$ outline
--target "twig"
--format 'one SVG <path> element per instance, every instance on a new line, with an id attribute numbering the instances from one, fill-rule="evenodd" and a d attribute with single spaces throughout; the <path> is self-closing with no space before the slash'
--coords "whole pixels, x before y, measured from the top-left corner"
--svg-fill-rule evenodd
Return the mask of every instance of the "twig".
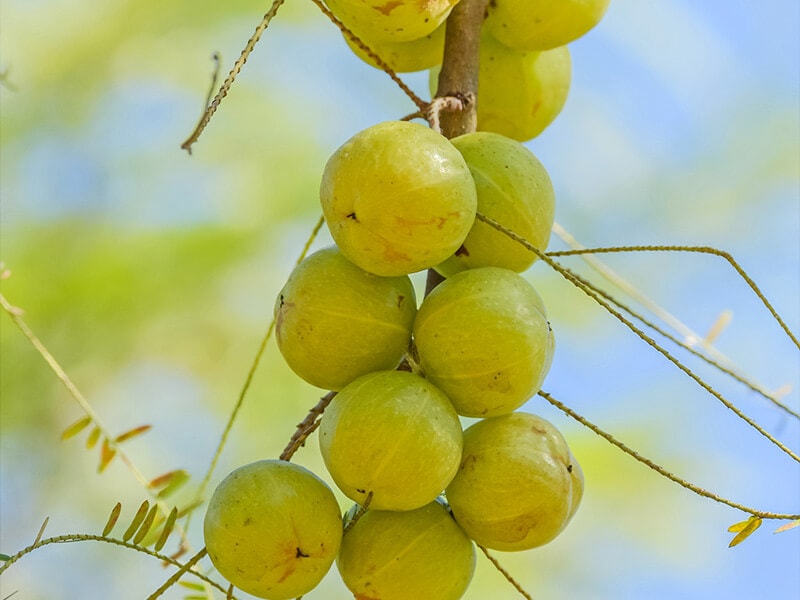
<path id="1" fill-rule="evenodd" d="M 321 398 L 317 404 L 311 409 L 301 423 L 298 424 L 296 429 L 290 440 L 280 456 L 280 460 L 290 461 L 296 451 L 302 446 L 309 435 L 319 427 L 319 420 L 324 411 L 336 395 L 336 392 L 331 391 Z"/>
<path id="2" fill-rule="evenodd" d="M 763 519 L 794 520 L 800 518 L 800 515 L 795 515 L 761 511 L 732 501 L 704 489 L 681 478 L 630 448 L 602 429 L 561 402 L 557 400 L 547 392 L 541 390 L 537 393 L 552 405 L 595 433 L 622 451 L 661 475 L 687 489 L 701 496 L 729 506 L 749 514 Z"/>

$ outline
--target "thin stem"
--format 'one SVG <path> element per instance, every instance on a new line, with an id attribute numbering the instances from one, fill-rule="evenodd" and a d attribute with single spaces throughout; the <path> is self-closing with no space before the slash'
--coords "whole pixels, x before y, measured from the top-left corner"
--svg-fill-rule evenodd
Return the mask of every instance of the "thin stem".
<path id="1" fill-rule="evenodd" d="M 226 590 L 219 584 L 201 572 L 189 569 L 184 569 L 185 565 L 171 557 L 142 546 L 114 538 L 89 534 L 66 534 L 43 539 L 36 544 L 29 545 L 12 556 L 0 565 L 0 574 L 25 556 L 42 547 L 54 544 L 90 541 L 101 542 L 134 550 L 158 559 L 164 563 L 180 568 L 182 573 L 189 573 L 224 593 Z"/>
<path id="2" fill-rule="evenodd" d="M 652 329 L 698 358 L 742 384 L 752 391 L 760 395 L 785 412 L 795 418 L 800 419 L 800 414 L 784 404 L 772 395 L 737 372 L 698 350 L 688 343 L 682 341 L 615 298 L 602 290 L 593 287 L 594 291 L 607 301 L 613 304 L 646 326 Z"/>
<path id="3" fill-rule="evenodd" d="M 177 571 L 161 586 L 146 599 L 149 600 L 155 600 L 160 597 L 171 587 L 176 583 L 198 562 L 207 555 L 207 549 L 204 547 L 199 551 Z"/>
<path id="4" fill-rule="evenodd" d="M 521 586 L 505 568 L 503 568 L 497 559 L 489 553 L 488 549 L 478 543 L 477 546 L 490 562 L 521 595 L 528 600 L 533 600 L 531 595 L 521 587 Z"/>
<path id="5" fill-rule="evenodd" d="M 164 515 L 168 514 L 170 509 L 164 502 L 159 500 L 156 491 L 151 488 L 149 480 L 134 463 L 116 440 L 116 436 L 112 435 L 102 422 L 90 403 L 86 399 L 55 358 L 28 326 L 21 316 L 22 311 L 10 304 L 0 292 L 0 305 L 32 345 L 42 357 L 73 398 L 101 433 L 108 445 L 129 469 L 138 482 L 157 503 Z"/>
<path id="6" fill-rule="evenodd" d="M 388 64 L 335 16 L 321 0 L 311 0 L 329 20 L 336 25 L 343 34 L 353 43 L 369 56 L 379 69 L 386 73 L 392 80 L 416 106 L 422 113 L 427 109 L 428 103 L 424 101 L 411 90 Z"/>
<path id="7" fill-rule="evenodd" d="M 298 424 L 296 429 L 290 440 L 280 456 L 280 460 L 290 461 L 297 450 L 302 446 L 309 435 L 318 428 L 322 414 L 335 396 L 336 392 L 331 391 L 321 398 L 317 404 L 311 409 L 301 423 Z"/>
<path id="8" fill-rule="evenodd" d="M 630 448 L 619 440 L 562 403 L 545 391 L 541 390 L 537 393 L 548 402 L 628 455 L 666 478 L 699 495 L 763 519 L 794 520 L 800 518 L 800 515 L 786 514 L 762 511 L 734 502 L 704 489 L 681 478 Z"/>
<path id="9" fill-rule="evenodd" d="M 181 144 L 181 148 L 191 154 L 192 146 L 198 139 L 208 124 L 222 101 L 227 95 L 232 85 L 263 33 L 267 28 L 281 6 L 285 0 L 275 0 L 256 28 L 254 33 L 248 41 L 216 95 L 204 112 L 200 120 L 191 135 Z"/>
<path id="10" fill-rule="evenodd" d="M 795 461 L 800 462 L 800 457 L 790 449 L 779 441 L 751 418 L 746 415 L 732 403 L 725 398 L 638 327 L 616 310 L 595 291 L 592 285 L 555 261 L 522 237 L 499 224 L 494 220 L 478 212 L 476 218 L 486 223 L 521 244 L 536 255 L 570 282 L 586 294 L 627 327 L 641 339 L 656 350 L 710 394 L 716 398 L 726 407 Z"/>
<path id="11" fill-rule="evenodd" d="M 227 441 L 235 421 L 243 404 L 266 347 L 272 336 L 276 323 L 274 316 L 263 337 L 259 346 L 233 409 L 229 417 L 209 466 L 195 496 L 194 503 L 199 502 L 202 498 L 214 472 Z M 306 256 L 324 223 L 324 219 L 321 215 L 306 241 L 302 250 L 296 261 L 295 265 L 299 265 Z"/>
<path id="12" fill-rule="evenodd" d="M 768 310 L 784 332 L 789 337 L 796 347 L 800 350 L 800 341 L 784 321 L 754 281 L 729 253 L 712 247 L 704 246 L 647 245 L 641 246 L 626 246 L 576 249 L 567 251 L 555 252 L 549 252 L 548 256 L 553 257 L 588 254 L 638 252 L 681 252 L 709 254 L 720 257 L 727 261 L 731 266 L 747 284 Z"/>

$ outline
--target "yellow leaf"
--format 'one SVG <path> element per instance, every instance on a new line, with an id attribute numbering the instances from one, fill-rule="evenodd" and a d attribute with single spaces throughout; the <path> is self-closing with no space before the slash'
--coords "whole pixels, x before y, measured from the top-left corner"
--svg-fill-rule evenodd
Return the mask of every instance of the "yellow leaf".
<path id="1" fill-rule="evenodd" d="M 72 424 L 63 431 L 61 435 L 61 440 L 63 441 L 75 436 L 88 426 L 91 422 L 91 418 L 89 416 L 85 416 Z"/>
<path id="2" fill-rule="evenodd" d="M 781 526 L 774 531 L 774 533 L 780 533 L 794 528 L 800 526 L 800 518 L 789 522 Z"/>
<path id="3" fill-rule="evenodd" d="M 752 533 L 758 529 L 763 521 L 757 517 L 751 516 L 745 525 L 730 542 L 729 547 L 733 547 L 739 544 L 749 537 Z"/>
<path id="4" fill-rule="evenodd" d="M 107 438 L 104 438 L 103 443 L 101 449 L 101 453 L 100 462 L 98 466 L 98 472 L 102 473 L 114 458 L 116 454 L 116 450 L 111 447 L 110 443 Z"/>
<path id="5" fill-rule="evenodd" d="M 149 425 L 142 425 L 121 434 L 115 438 L 115 443 L 121 443 L 146 432 L 153 426 Z"/>
<path id="6" fill-rule="evenodd" d="M 91 449 L 95 446 L 101 434 L 101 431 L 99 427 L 95 426 L 91 431 L 88 436 L 86 442 L 86 448 Z"/>
<path id="7" fill-rule="evenodd" d="M 737 533 L 741 531 L 752 521 L 749 517 L 747 520 L 739 522 L 730 526 L 726 531 L 733 533 Z"/>

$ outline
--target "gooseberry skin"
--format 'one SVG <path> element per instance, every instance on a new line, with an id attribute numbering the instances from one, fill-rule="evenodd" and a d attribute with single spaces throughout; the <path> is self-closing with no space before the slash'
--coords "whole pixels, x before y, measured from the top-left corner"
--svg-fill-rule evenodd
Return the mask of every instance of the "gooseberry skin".
<path id="1" fill-rule="evenodd" d="M 474 572 L 476 555 L 473 544 L 453 519 L 445 507 L 437 501 L 415 510 L 402 512 L 368 510 L 345 535 L 337 560 L 337 567 L 345 584 L 354 594 L 357 600 L 458 600 L 465 593 Z"/>
<path id="2" fill-rule="evenodd" d="M 431 383 L 412 373 L 401 371 L 383 371 L 362 376 L 340 391 L 325 410 L 319 430 L 319 442 L 322 455 L 331 477 L 345 495 L 362 504 L 371 493 L 370 508 L 381 510 L 410 510 L 418 508 L 434 500 L 455 475 L 461 458 L 462 432 L 458 416 L 448 398 Z"/>
<path id="3" fill-rule="evenodd" d="M 494 220 L 523 238 L 542 251 L 547 249 L 555 214 L 555 193 L 548 173 L 533 153 L 520 143 L 510 138 L 492 132 L 474 132 L 451 139 L 454 146 L 462 153 L 474 178 L 478 195 L 478 212 Z M 503 267 L 520 273 L 529 268 L 538 256 L 508 236 L 480 220 L 476 220 L 469 234 L 456 253 L 435 269 L 447 276 L 465 269 L 487 266 Z"/>
<path id="4" fill-rule="evenodd" d="M 424 375 L 447 395 L 460 415 L 471 417 L 490 417 L 508 413 L 519 407 L 539 389 L 550 367 L 554 351 L 554 338 L 545 314 L 542 300 L 533 287 L 519 273 L 495 267 L 483 267 L 460 272 L 441 283 L 425 298 L 414 321 L 413 334 L 420 367 Z"/>
<path id="5" fill-rule="evenodd" d="M 232 472 L 218 485 L 209 502 L 204 522 L 204 538 L 210 559 L 221 575 L 238 588 L 252 595 L 270 600 L 286 600 L 296 598 L 315 588 L 333 564 L 342 539 L 341 512 L 332 491 L 320 478 L 301 466 L 281 460 L 262 460 L 242 466 Z"/>
<path id="6" fill-rule="evenodd" d="M 522 50 L 545 50 L 565 45 L 581 37 L 598 24 L 607 10 L 610 0 L 494 0 L 490 5 L 484 27 L 499 41 L 507 46 Z"/>
<path id="7" fill-rule="evenodd" d="M 501 551 L 527 550 L 550 542 L 564 529 L 574 515 L 582 498 L 584 486 L 583 472 L 559 431 L 545 419 L 528 413 L 517 412 L 502 416 L 483 420 L 469 427 L 464 434 L 464 448 L 459 471 L 445 492 L 456 521 L 476 543 Z"/>
<path id="8" fill-rule="evenodd" d="M 367 272 L 348 261 L 336 247 L 327 247 L 309 256 L 296 267 L 275 301 L 276 335 L 279 349 L 290 368 L 305 381 L 323 389 L 338 390 L 361 375 L 374 371 L 395 368 L 409 345 L 413 320 L 416 313 L 416 300 L 413 285 L 408 277 L 379 277 Z"/>
<path id="9" fill-rule="evenodd" d="M 455 252 L 466 237 L 475 219 L 477 194 L 472 176 L 462 156 L 446 138 L 423 125 L 400 121 L 392 121 L 377 124 L 358 133 L 336 150 L 325 166 L 319 191 L 324 217 L 333 238 L 344 256 L 366 271 L 383 276 L 400 276 L 433 267 Z"/>
<path id="10" fill-rule="evenodd" d="M 458 0 L 393 0 L 389 2 L 385 0 L 326 0 L 326 3 L 333 14 L 349 29 L 359 35 L 363 34 L 367 39 L 380 43 L 385 42 L 406 42 L 416 40 L 430 34 L 443 23 Z"/>

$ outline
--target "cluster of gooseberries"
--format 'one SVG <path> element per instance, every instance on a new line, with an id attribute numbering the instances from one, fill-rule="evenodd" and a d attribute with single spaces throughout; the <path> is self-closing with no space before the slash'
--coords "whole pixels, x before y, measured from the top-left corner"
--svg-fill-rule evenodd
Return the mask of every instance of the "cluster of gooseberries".
<path id="1" fill-rule="evenodd" d="M 261 460 L 236 469 L 219 484 L 209 503 L 204 523 L 205 544 L 214 566 L 234 586 L 252 595 L 273 600 L 295 598 L 313 590 L 335 561 L 342 578 L 356 598 L 376 600 L 457 600 L 465 593 L 475 566 L 475 544 L 502 551 L 527 550 L 549 542 L 570 522 L 583 494 L 583 474 L 561 434 L 545 419 L 517 410 L 539 390 L 552 362 L 554 339 L 540 295 L 522 275 L 537 256 L 476 218 L 478 211 L 545 250 L 554 218 L 554 189 L 540 161 L 517 140 L 535 136 L 559 111 L 569 83 L 569 58 L 564 44 L 589 30 L 603 14 L 607 1 L 494 0 L 483 27 L 478 131 L 449 140 L 429 127 L 403 121 L 379 123 L 353 136 L 328 159 L 319 194 L 325 219 L 335 244 L 309 256 L 294 269 L 275 302 L 276 339 L 288 367 L 310 384 L 336 393 L 319 422 L 319 447 L 329 474 L 341 492 L 355 503 L 343 518 L 334 493 L 319 477 L 302 467 L 283 460 Z M 378 2 L 374 0 L 326 0 L 339 19 L 397 69 L 428 68 L 441 60 L 442 24 L 456 0 Z M 445 279 L 418 304 L 410 274 L 434 268 Z M 512 78 L 521 96 L 492 92 L 498 78 Z M 460 417 L 476 419 L 464 431 Z M 531 94 L 540 94 L 531 116 Z"/>

